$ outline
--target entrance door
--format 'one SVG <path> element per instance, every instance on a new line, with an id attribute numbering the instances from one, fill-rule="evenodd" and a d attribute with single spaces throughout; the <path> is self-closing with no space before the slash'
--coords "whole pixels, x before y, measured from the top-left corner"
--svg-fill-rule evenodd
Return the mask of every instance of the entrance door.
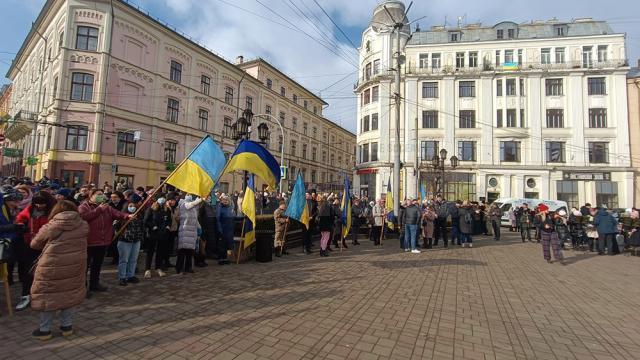
<path id="1" fill-rule="evenodd" d="M 496 192 L 488 192 L 487 195 L 487 203 L 491 204 L 492 203 L 497 199 L 500 197 L 500 193 Z"/>
<path id="2" fill-rule="evenodd" d="M 83 184 L 84 178 L 84 171 L 66 170 L 62 170 L 62 180 L 65 187 L 72 188 L 79 187 Z"/>
<path id="3" fill-rule="evenodd" d="M 532 199 L 538 199 L 539 197 L 539 193 L 537 192 L 525 192 L 525 198 Z"/>

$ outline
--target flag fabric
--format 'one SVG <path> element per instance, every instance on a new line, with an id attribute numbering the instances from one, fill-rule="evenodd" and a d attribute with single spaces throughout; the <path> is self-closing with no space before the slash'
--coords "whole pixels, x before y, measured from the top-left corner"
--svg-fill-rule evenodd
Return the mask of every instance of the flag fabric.
<path id="1" fill-rule="evenodd" d="M 423 182 L 422 184 L 421 182 L 420 187 L 421 197 L 421 201 L 425 201 L 427 198 L 426 190 Z"/>
<path id="2" fill-rule="evenodd" d="M 256 209 L 255 204 L 255 194 L 254 175 L 250 174 L 244 194 L 244 197 L 242 203 L 242 211 L 246 218 L 244 220 L 243 234 L 244 248 L 248 248 L 255 240 Z"/>
<path id="3" fill-rule="evenodd" d="M 231 157 L 226 168 L 225 173 L 229 173 L 238 170 L 243 170 L 254 174 L 260 178 L 272 189 L 276 188 L 280 180 L 280 166 L 271 153 L 259 144 L 253 141 L 247 140 L 242 140 Z"/>
<path id="4" fill-rule="evenodd" d="M 169 176 L 165 182 L 187 193 L 194 194 L 201 197 L 205 197 L 210 194 L 219 176 L 225 165 L 226 161 L 223 151 L 220 148 L 208 134 L 192 151 L 189 155 Z"/>
<path id="5" fill-rule="evenodd" d="M 291 197 L 288 204 L 284 215 L 301 223 L 308 229 L 309 227 L 309 210 L 306 199 L 306 192 L 303 180 L 299 172 L 298 173 Z"/>
<path id="6" fill-rule="evenodd" d="M 503 70 L 518 70 L 519 67 L 517 63 L 511 62 L 507 62 L 503 64 Z"/>
<path id="7" fill-rule="evenodd" d="M 348 176 L 345 173 L 345 183 L 343 196 L 341 205 L 342 215 L 341 213 L 342 233 L 342 238 L 344 239 L 350 231 L 352 220 L 351 208 L 350 187 Z"/>
<path id="8" fill-rule="evenodd" d="M 387 214 L 387 225 L 392 228 L 393 226 L 394 215 L 393 212 L 393 198 L 391 184 L 391 180 L 389 179 L 387 186 L 387 190 L 385 202 L 385 207 Z"/>

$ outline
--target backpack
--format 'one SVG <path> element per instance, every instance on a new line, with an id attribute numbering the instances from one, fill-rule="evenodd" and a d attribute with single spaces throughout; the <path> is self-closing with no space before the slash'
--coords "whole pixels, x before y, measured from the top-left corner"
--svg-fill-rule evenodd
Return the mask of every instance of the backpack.
<path id="1" fill-rule="evenodd" d="M 468 211 L 466 211 L 464 215 L 464 219 L 465 223 L 470 224 L 473 222 L 473 218 L 470 212 Z"/>

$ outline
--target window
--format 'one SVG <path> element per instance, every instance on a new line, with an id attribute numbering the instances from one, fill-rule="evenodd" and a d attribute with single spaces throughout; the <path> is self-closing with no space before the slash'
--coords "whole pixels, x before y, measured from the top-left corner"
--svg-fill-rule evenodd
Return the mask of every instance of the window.
<path id="1" fill-rule="evenodd" d="M 272 113 L 272 109 L 271 105 L 265 105 L 265 113 L 271 115 Z"/>
<path id="2" fill-rule="evenodd" d="M 564 122 L 563 109 L 547 109 L 546 112 L 546 122 L 547 128 L 563 128 L 564 126 Z"/>
<path id="3" fill-rule="evenodd" d="M 335 160 L 335 156 L 336 155 L 332 154 L 330 156 L 330 164 L 328 165 L 334 165 Z M 362 155 L 362 146 L 360 146 L 361 152 Z"/>
<path id="4" fill-rule="evenodd" d="M 438 112 L 436 111 L 423 111 L 422 114 L 422 128 L 438 128 Z"/>
<path id="5" fill-rule="evenodd" d="M 290 144 L 291 155 L 296 156 L 296 141 L 291 139 Z"/>
<path id="6" fill-rule="evenodd" d="M 565 34 L 565 28 L 561 26 L 557 27 L 556 28 L 556 35 L 560 37 L 564 36 Z"/>
<path id="7" fill-rule="evenodd" d="M 563 79 L 560 79 L 555 78 L 551 79 L 545 79 L 546 96 L 559 96 L 563 95 Z"/>
<path id="8" fill-rule="evenodd" d="M 597 49 L 598 61 L 598 62 L 603 63 L 601 62 L 606 62 L 608 57 L 607 54 L 608 50 L 608 46 L 606 45 L 599 45 Z"/>
<path id="9" fill-rule="evenodd" d="M 496 126 L 500 128 L 501 127 L 503 127 L 503 110 L 501 109 L 497 109 L 496 114 L 497 122 L 496 120 L 497 125 Z"/>
<path id="10" fill-rule="evenodd" d="M 607 128 L 607 108 L 589 108 L 589 128 Z"/>
<path id="11" fill-rule="evenodd" d="M 372 70 L 372 65 L 371 63 L 367 63 L 365 67 L 365 80 L 369 80 L 371 78 Z"/>
<path id="12" fill-rule="evenodd" d="M 507 109 L 506 116 L 506 127 L 510 127 L 512 128 L 517 127 L 516 109 Z"/>
<path id="13" fill-rule="evenodd" d="M 541 64 L 551 64 L 551 49 L 549 48 L 543 48 L 541 51 Z"/>
<path id="14" fill-rule="evenodd" d="M 285 113 L 281 111 L 279 113 L 279 118 L 281 123 L 284 128 L 285 125 Z"/>
<path id="15" fill-rule="evenodd" d="M 469 52 L 469 67 L 472 68 L 477 68 L 478 66 L 478 52 Z"/>
<path id="16" fill-rule="evenodd" d="M 283 137 L 284 136 L 280 135 L 278 137 L 278 151 L 283 152 L 284 148 L 283 150 Z"/>
<path id="17" fill-rule="evenodd" d="M 363 117 L 362 122 L 362 132 L 366 132 L 369 131 L 369 119 L 370 119 L 369 115 L 367 115 Z"/>
<path id="18" fill-rule="evenodd" d="M 311 160 L 314 161 L 316 161 L 317 153 L 317 148 L 313 147 L 312 150 L 312 156 Z"/>
<path id="19" fill-rule="evenodd" d="M 87 147 L 88 131 L 88 126 L 76 126 L 72 125 L 67 128 L 66 144 L 65 149 L 67 150 L 86 151 Z"/>
<path id="20" fill-rule="evenodd" d="M 456 69 L 464 68 L 465 60 L 465 53 L 463 52 L 457 52 L 456 55 Z"/>
<path id="21" fill-rule="evenodd" d="M 606 89 L 606 79 L 603 77 L 597 77 L 595 78 L 588 78 L 588 94 L 591 95 L 605 95 L 607 94 Z"/>
<path id="22" fill-rule="evenodd" d="M 317 138 L 317 128 L 314 126 L 312 130 L 313 137 L 314 139 Z"/>
<path id="23" fill-rule="evenodd" d="M 199 115 L 198 113 L 200 130 L 202 130 L 206 131 L 208 127 L 208 119 L 209 115 L 208 111 L 203 109 L 199 109 Z"/>
<path id="24" fill-rule="evenodd" d="M 475 97 L 475 81 L 460 81 L 459 86 L 459 96 L 462 97 Z"/>
<path id="25" fill-rule="evenodd" d="M 308 107 L 308 102 L 307 100 L 303 100 L 303 106 L 306 110 Z"/>
<path id="26" fill-rule="evenodd" d="M 565 48 L 563 47 L 558 47 L 560 48 L 555 48 L 555 63 L 558 64 L 564 64 L 565 62 Z"/>
<path id="27" fill-rule="evenodd" d="M 501 141 L 500 144 L 501 162 L 521 162 L 520 149 L 520 141 Z"/>
<path id="28" fill-rule="evenodd" d="M 440 53 L 433 53 L 431 57 L 432 70 L 439 70 L 441 66 L 441 57 Z"/>
<path id="29" fill-rule="evenodd" d="M 176 158 L 177 142 L 171 141 L 165 141 L 164 146 L 164 162 L 169 163 L 176 163 Z"/>
<path id="30" fill-rule="evenodd" d="M 556 181 L 557 193 L 557 200 L 561 201 L 565 201 L 569 207 L 574 207 L 578 208 L 580 206 L 579 202 L 578 181 Z"/>
<path id="31" fill-rule="evenodd" d="M 546 143 L 546 161 L 550 163 L 565 163 L 565 142 L 551 141 Z"/>
<path id="32" fill-rule="evenodd" d="M 223 120 L 223 136 L 227 138 L 231 138 L 233 136 L 232 125 L 232 119 L 229 117 L 224 117 Z"/>
<path id="33" fill-rule="evenodd" d="M 498 29 L 496 33 L 497 40 L 498 39 L 504 39 L 504 30 L 502 29 Z"/>
<path id="34" fill-rule="evenodd" d="M 134 139 L 134 134 L 129 132 L 118 132 L 118 137 L 117 152 L 118 156 L 124 156 L 135 157 L 136 143 Z"/>
<path id="35" fill-rule="evenodd" d="M 57 75 L 54 79 L 53 86 L 52 94 L 52 98 L 54 101 L 57 97 L 58 82 L 58 78 Z"/>
<path id="36" fill-rule="evenodd" d="M 98 43 L 98 29 L 93 27 L 82 26 L 78 26 L 77 30 L 76 41 L 76 49 L 83 50 L 96 51 Z"/>
<path id="37" fill-rule="evenodd" d="M 526 127 L 525 114 L 525 109 L 520 109 L 520 126 L 521 128 L 525 128 Z"/>
<path id="38" fill-rule="evenodd" d="M 523 65 L 523 50 L 521 49 L 520 48 L 517 52 L 518 60 L 518 64 Z"/>
<path id="39" fill-rule="evenodd" d="M 293 94 L 292 101 L 293 99 L 293 102 L 297 104 L 298 98 L 296 94 Z"/>
<path id="40" fill-rule="evenodd" d="M 596 202 L 598 206 L 602 205 L 606 205 L 610 209 L 619 207 L 618 200 L 618 183 L 609 181 L 596 181 Z"/>
<path id="41" fill-rule="evenodd" d="M 317 108 L 315 105 L 313 108 L 313 113 L 316 114 L 317 114 Z"/>
<path id="42" fill-rule="evenodd" d="M 459 114 L 459 128 L 475 128 L 476 126 L 475 115 L 475 110 L 461 110 Z"/>
<path id="43" fill-rule="evenodd" d="M 453 42 L 458 42 L 459 40 L 459 34 L 457 33 L 451 33 L 450 36 L 450 41 Z"/>
<path id="44" fill-rule="evenodd" d="M 592 47 L 590 46 L 583 46 L 582 55 L 582 64 L 583 68 L 591 68 L 593 65 L 592 51 Z"/>
<path id="45" fill-rule="evenodd" d="M 459 160 L 464 161 L 476 161 L 476 141 L 458 141 L 458 154 Z"/>
<path id="46" fill-rule="evenodd" d="M 181 83 L 182 64 L 176 61 L 172 60 L 171 62 L 170 69 L 170 80 L 177 83 Z"/>
<path id="47" fill-rule="evenodd" d="M 519 81 L 519 86 L 520 96 L 524 96 L 526 95 L 525 90 L 525 80 L 521 78 Z"/>
<path id="48" fill-rule="evenodd" d="M 378 161 L 378 143 L 376 142 L 372 142 L 370 145 L 370 161 Z"/>
<path id="49" fill-rule="evenodd" d="M 363 93 L 362 104 L 365 105 L 369 104 L 370 102 L 370 89 L 366 89 Z"/>
<path id="50" fill-rule="evenodd" d="M 58 45 L 59 48 L 63 46 L 64 40 L 64 32 L 62 32 L 59 34 Z"/>
<path id="51" fill-rule="evenodd" d="M 439 150 L 438 141 L 422 141 L 421 144 L 421 160 L 426 161 L 430 161 L 436 156 L 437 156 Z"/>
<path id="52" fill-rule="evenodd" d="M 372 89 L 371 94 L 371 102 L 378 102 L 379 98 L 379 88 L 378 86 L 374 86 Z"/>
<path id="53" fill-rule="evenodd" d="M 167 102 L 167 109 L 166 120 L 171 122 L 176 123 L 178 122 L 179 112 L 179 105 L 180 105 L 178 100 L 171 98 L 169 98 Z"/>
<path id="54" fill-rule="evenodd" d="M 201 78 L 201 92 L 205 94 L 206 95 L 210 95 L 210 79 L 208 76 L 202 75 Z"/>
<path id="55" fill-rule="evenodd" d="M 327 156 L 325 155 L 327 155 L 326 151 L 322 151 L 322 162 L 325 163 L 327 158 Z"/>
<path id="56" fill-rule="evenodd" d="M 515 29 L 509 29 L 507 30 L 508 34 L 508 38 L 510 39 L 514 39 L 515 37 Z"/>
<path id="57" fill-rule="evenodd" d="M 380 73 L 380 61 L 379 59 L 375 59 L 373 63 L 373 74 L 376 75 Z"/>
<path id="58" fill-rule="evenodd" d="M 608 158 L 609 158 L 608 148 L 609 142 L 589 142 L 589 162 L 594 164 L 599 163 L 605 164 L 609 162 Z"/>
<path id="59" fill-rule="evenodd" d="M 499 80 L 496 80 L 496 96 L 500 97 L 503 96 L 503 83 L 501 79 L 497 79 Z"/>
<path id="60" fill-rule="evenodd" d="M 369 162 L 369 144 L 365 144 L 361 145 L 361 161 L 362 163 Z M 339 162 L 341 162 L 340 160 Z"/>
<path id="61" fill-rule="evenodd" d="M 268 89 L 272 89 L 272 87 L 273 83 L 271 79 L 267 78 L 266 83 L 266 85 Z"/>
<path id="62" fill-rule="evenodd" d="M 506 95 L 509 96 L 515 96 L 516 94 L 516 79 L 507 79 L 506 82 Z"/>
<path id="63" fill-rule="evenodd" d="M 253 98 L 249 96 L 247 96 L 246 99 L 245 109 L 247 109 L 252 110 L 253 102 Z"/>
<path id="64" fill-rule="evenodd" d="M 496 67 L 501 65 L 501 52 L 500 50 L 496 50 L 495 55 L 495 63 Z"/>
<path id="65" fill-rule="evenodd" d="M 292 130 L 297 131 L 297 118 L 293 117 L 292 120 L 292 127 L 291 125 Z"/>
<path id="66" fill-rule="evenodd" d="M 375 113 L 371 115 L 371 130 L 378 130 L 378 113 Z"/>
<path id="67" fill-rule="evenodd" d="M 505 50 L 505 63 L 513 63 L 514 61 L 514 51 L 512 50 Z"/>
<path id="68" fill-rule="evenodd" d="M 228 105 L 233 105 L 234 90 L 232 87 L 226 86 L 225 87 L 225 95 L 224 99 L 225 103 L 230 104 Z"/>
<path id="69" fill-rule="evenodd" d="M 428 65 L 429 57 L 428 53 L 422 53 L 420 54 L 419 55 L 419 68 L 428 68 Z"/>
<path id="70" fill-rule="evenodd" d="M 436 82 L 423 82 L 422 85 L 422 97 L 425 98 L 438 98 L 438 83 Z"/>
<path id="71" fill-rule="evenodd" d="M 71 100 L 78 101 L 84 101 L 88 102 L 92 101 L 93 91 L 93 85 L 94 77 L 92 74 L 80 73 L 72 73 Z"/>
<path id="72" fill-rule="evenodd" d="M 303 144 L 302 147 L 302 157 L 303 159 L 307 159 L 307 144 Z"/>
<path id="73" fill-rule="evenodd" d="M 286 96 L 286 91 L 284 86 L 281 86 L 280 90 L 281 96 L 284 96 L 282 97 Z"/>
<path id="74" fill-rule="evenodd" d="M 305 121 L 303 124 L 303 134 L 306 135 L 307 135 L 308 125 Z"/>

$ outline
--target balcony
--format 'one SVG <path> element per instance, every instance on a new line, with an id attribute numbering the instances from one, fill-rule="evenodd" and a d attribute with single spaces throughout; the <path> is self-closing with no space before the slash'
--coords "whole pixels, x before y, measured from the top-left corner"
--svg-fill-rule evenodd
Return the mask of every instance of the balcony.
<path id="1" fill-rule="evenodd" d="M 16 142 L 24 138 L 30 134 L 36 123 L 37 118 L 37 114 L 29 111 L 21 110 L 16 113 L 13 119 L 8 121 L 7 128 L 5 132 L 5 136 L 12 142 Z"/>

